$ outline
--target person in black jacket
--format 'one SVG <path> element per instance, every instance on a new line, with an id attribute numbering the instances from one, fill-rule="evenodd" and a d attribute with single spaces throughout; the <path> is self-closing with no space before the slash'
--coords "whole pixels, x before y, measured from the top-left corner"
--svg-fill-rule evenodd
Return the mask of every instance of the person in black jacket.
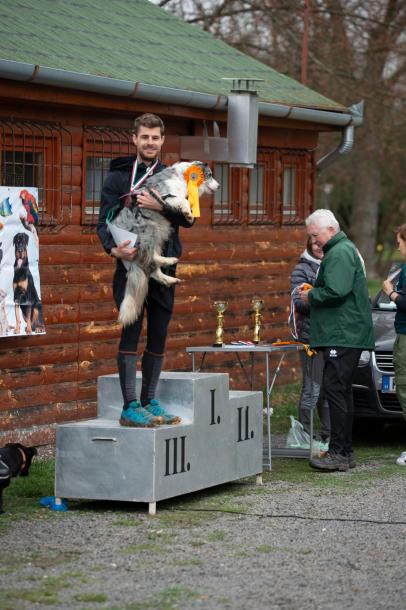
<path id="1" fill-rule="evenodd" d="M 298 417 L 305 431 L 310 435 L 310 423 L 311 411 L 317 406 L 321 424 L 320 434 L 322 441 L 326 442 L 330 434 L 330 421 L 329 408 L 322 389 L 323 368 L 324 364 L 322 352 L 310 357 L 302 350 L 300 354 L 302 369 L 302 385 L 299 403 L 299 412 Z M 310 305 L 301 299 L 296 289 L 303 284 L 314 285 L 323 255 L 323 250 L 309 238 L 306 247 L 291 274 L 291 288 L 292 298 L 295 314 L 295 338 L 305 344 L 309 344 L 310 318 Z"/>
<path id="2" fill-rule="evenodd" d="M 180 423 L 180 418 L 169 413 L 155 400 L 155 392 L 162 367 L 167 333 L 174 306 L 174 286 L 166 287 L 150 278 L 148 295 L 142 313 L 133 324 L 123 327 L 117 357 L 119 378 L 124 402 L 120 423 L 125 426 L 152 427 L 163 423 L 168 424 Z M 116 268 L 113 280 L 113 295 L 118 309 L 124 297 L 126 281 L 126 270 L 122 261 L 132 261 L 137 256 L 137 247 L 130 247 L 130 240 L 116 245 L 109 231 L 107 223 L 117 214 L 124 205 L 131 206 L 134 198 L 128 195 L 132 189 L 142 190 L 142 185 L 149 176 L 165 169 L 159 158 L 164 141 L 164 125 L 161 119 L 153 114 L 145 114 L 135 119 L 133 141 L 137 151 L 136 156 L 124 157 L 112 160 L 109 173 L 103 185 L 97 232 L 105 251 L 116 259 Z M 164 246 L 162 256 L 180 258 L 182 250 L 179 234 L 179 226 L 188 227 L 192 226 L 181 213 L 173 210 L 164 211 L 159 202 L 145 190 L 137 194 L 136 205 L 160 211 L 171 222 L 172 228 L 171 236 Z M 137 349 L 145 310 L 147 314 L 147 341 L 141 364 L 142 372 L 142 384 L 139 400 L 136 391 Z M 174 277 L 176 273 L 176 265 L 164 269 L 166 273 Z"/>

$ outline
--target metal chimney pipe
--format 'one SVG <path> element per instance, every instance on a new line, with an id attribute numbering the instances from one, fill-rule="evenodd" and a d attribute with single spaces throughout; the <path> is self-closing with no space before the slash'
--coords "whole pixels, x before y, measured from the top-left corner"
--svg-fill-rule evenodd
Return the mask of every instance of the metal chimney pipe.
<path id="1" fill-rule="evenodd" d="M 228 162 L 232 165 L 237 166 L 252 167 L 256 164 L 257 152 L 258 118 L 259 99 L 256 89 L 256 83 L 264 81 L 258 79 L 242 78 L 224 79 L 233 81 L 231 92 L 228 97 L 227 135 L 228 145 Z"/>

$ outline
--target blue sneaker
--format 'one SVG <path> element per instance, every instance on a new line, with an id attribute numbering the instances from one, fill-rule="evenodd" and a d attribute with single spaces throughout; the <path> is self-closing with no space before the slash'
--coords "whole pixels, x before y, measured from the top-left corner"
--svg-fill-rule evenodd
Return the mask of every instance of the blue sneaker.
<path id="1" fill-rule="evenodd" d="M 153 416 L 160 418 L 162 424 L 167 424 L 172 425 L 181 423 L 181 418 L 179 416 L 168 413 L 159 403 L 156 399 L 152 399 L 149 404 L 145 407 L 146 411 Z"/>
<path id="2" fill-rule="evenodd" d="M 120 419 L 120 425 L 130 427 L 154 427 L 160 424 L 160 420 L 144 409 L 138 401 L 132 401 L 126 409 L 123 408 Z"/>

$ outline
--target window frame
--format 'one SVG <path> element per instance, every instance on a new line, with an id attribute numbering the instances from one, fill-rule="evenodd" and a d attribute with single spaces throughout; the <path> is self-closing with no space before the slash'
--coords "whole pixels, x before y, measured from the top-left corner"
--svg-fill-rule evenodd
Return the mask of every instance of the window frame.
<path id="1" fill-rule="evenodd" d="M 281 152 L 281 168 L 282 172 L 281 179 L 281 225 L 292 225 L 303 224 L 306 216 L 310 213 L 314 188 L 314 161 L 312 153 L 308 151 L 293 150 L 295 151 L 285 151 Z M 294 189 L 295 199 L 293 203 L 293 209 L 288 213 L 285 212 L 284 196 L 284 171 L 289 168 L 295 168 Z"/>
<path id="2" fill-rule="evenodd" d="M 216 208 L 216 193 L 213 198 L 212 215 L 212 225 L 232 225 L 241 224 L 243 220 L 244 197 L 243 193 L 244 187 L 244 168 L 234 167 L 227 163 L 213 163 L 213 175 L 220 183 L 220 189 L 222 189 L 221 183 L 221 179 L 216 172 L 216 166 L 227 167 L 227 183 L 228 201 L 222 202 L 228 206 L 224 211 L 219 212 Z"/>
<path id="3" fill-rule="evenodd" d="M 83 148 L 82 171 L 82 194 L 81 217 L 81 225 L 95 225 L 98 219 L 100 206 L 100 198 L 103 182 L 108 173 L 109 168 L 101 170 L 100 189 L 100 193 L 94 190 L 92 199 L 87 199 L 88 173 L 87 162 L 89 158 L 99 158 L 111 161 L 113 159 L 122 156 L 128 156 L 135 155 L 135 150 L 132 139 L 133 129 L 129 128 L 113 128 L 106 126 L 83 125 Z"/>
<path id="4" fill-rule="evenodd" d="M 38 188 L 39 226 L 55 225 L 67 220 L 64 207 L 64 194 L 71 189 L 72 181 L 72 163 L 63 164 L 63 148 L 68 136 L 68 145 L 72 151 L 71 134 L 59 124 L 40 121 L 4 119 L 0 117 L 0 180 L 3 184 L 10 166 L 15 178 L 17 169 L 21 164 L 23 174 L 26 166 L 31 164 L 25 160 L 19 161 L 14 158 L 14 162 L 9 162 L 4 154 L 11 153 L 15 158 L 15 153 L 32 154 L 35 158 L 36 154 L 43 154 L 42 164 L 38 164 L 37 170 L 41 172 L 41 184 L 19 183 L 19 180 L 11 180 L 11 184 L 6 184 L 2 186 L 19 187 L 33 187 Z M 64 175 L 70 168 L 70 179 L 69 184 L 65 184 Z"/>
<path id="5" fill-rule="evenodd" d="M 314 155 L 312 150 L 300 149 L 258 148 L 256 167 L 263 167 L 262 195 L 263 201 L 260 209 L 255 210 L 255 202 L 251 200 L 252 185 L 251 181 L 253 174 L 251 169 L 233 167 L 228 164 L 216 164 L 228 167 L 228 186 L 229 200 L 227 209 L 230 213 L 216 214 L 216 204 L 215 199 L 213 204 L 212 225 L 233 225 L 237 224 L 282 226 L 291 225 L 302 225 L 311 209 L 314 189 Z M 284 206 L 284 173 L 287 168 L 295 168 L 294 187 L 294 200 L 291 213 L 286 213 Z M 213 163 L 213 170 L 217 166 Z"/>

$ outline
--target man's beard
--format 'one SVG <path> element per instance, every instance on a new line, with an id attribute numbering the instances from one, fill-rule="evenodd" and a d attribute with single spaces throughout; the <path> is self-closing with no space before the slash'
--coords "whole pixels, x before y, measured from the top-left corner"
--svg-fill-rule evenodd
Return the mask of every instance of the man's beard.
<path id="1" fill-rule="evenodd" d="M 158 156 L 160 151 L 159 150 L 155 150 L 147 151 L 151 153 L 151 156 L 145 156 L 145 155 L 141 149 L 138 153 L 138 156 L 142 162 L 146 163 L 150 163 L 154 161 L 155 161 Z"/>

